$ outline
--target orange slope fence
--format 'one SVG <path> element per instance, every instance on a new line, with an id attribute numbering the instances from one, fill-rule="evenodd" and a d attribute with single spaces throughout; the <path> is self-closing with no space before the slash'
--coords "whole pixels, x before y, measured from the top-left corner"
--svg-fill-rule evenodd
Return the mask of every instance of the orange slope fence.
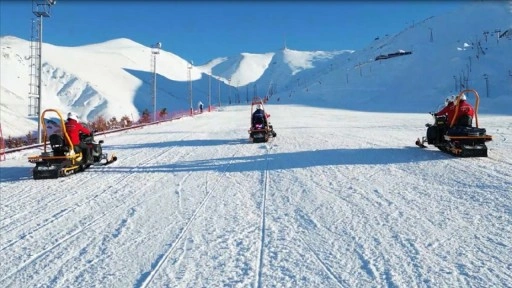
<path id="1" fill-rule="evenodd" d="M 5 161 L 6 158 L 5 153 L 6 155 L 5 151 L 6 149 L 5 140 L 2 133 L 1 124 L 0 125 L 0 161 Z"/>

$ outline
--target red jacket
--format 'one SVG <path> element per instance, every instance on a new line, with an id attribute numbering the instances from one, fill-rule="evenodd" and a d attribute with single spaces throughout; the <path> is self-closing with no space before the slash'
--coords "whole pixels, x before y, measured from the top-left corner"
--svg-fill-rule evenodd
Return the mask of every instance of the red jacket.
<path id="1" fill-rule="evenodd" d="M 435 112 L 435 116 L 438 116 L 447 115 L 447 123 L 449 124 L 455 113 L 455 106 L 453 102 L 449 102 L 443 109 L 436 113 Z"/>
<path id="2" fill-rule="evenodd" d="M 66 130 L 68 134 L 73 145 L 76 145 L 80 144 L 80 135 L 79 137 L 80 132 L 84 133 L 85 134 L 91 134 L 91 131 L 85 127 L 75 120 L 73 119 L 68 119 L 65 125 L 66 126 Z"/>
<path id="3" fill-rule="evenodd" d="M 464 100 L 461 100 L 458 107 L 457 117 L 454 122 L 456 124 L 459 118 L 464 115 L 471 116 L 469 117 L 474 118 L 475 113 L 474 109 L 471 104 Z M 451 119 L 450 119 L 448 123 L 451 124 Z M 453 119 L 453 114 L 452 117 Z"/>

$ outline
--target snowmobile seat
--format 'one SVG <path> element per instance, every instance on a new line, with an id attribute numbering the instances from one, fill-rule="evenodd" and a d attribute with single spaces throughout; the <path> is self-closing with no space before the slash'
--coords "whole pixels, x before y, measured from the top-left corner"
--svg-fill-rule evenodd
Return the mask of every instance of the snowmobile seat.
<path id="1" fill-rule="evenodd" d="M 446 135 L 451 136 L 485 136 L 486 134 L 486 129 L 484 128 L 471 127 L 463 126 L 455 126 L 453 127 L 447 131 Z"/>
<path id="2" fill-rule="evenodd" d="M 51 149 L 56 153 L 65 153 L 69 152 L 69 146 L 65 143 L 64 139 L 61 135 L 57 134 L 51 134 L 49 138 Z"/>
<path id="3" fill-rule="evenodd" d="M 263 115 L 257 114 L 258 115 L 254 115 L 253 122 L 253 127 L 256 127 L 257 125 L 261 126 L 265 126 L 265 120 Z"/>
<path id="4" fill-rule="evenodd" d="M 457 121 L 456 126 L 471 127 L 472 125 L 472 117 L 468 115 L 461 115 Z"/>
<path id="5" fill-rule="evenodd" d="M 261 115 L 257 115 L 259 116 L 255 117 L 255 124 L 264 124 L 264 119 Z"/>

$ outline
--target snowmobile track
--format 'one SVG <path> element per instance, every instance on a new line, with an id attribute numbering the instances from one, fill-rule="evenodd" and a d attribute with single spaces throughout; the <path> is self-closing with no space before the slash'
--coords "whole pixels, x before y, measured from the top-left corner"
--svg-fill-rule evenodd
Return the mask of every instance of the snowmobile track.
<path id="1" fill-rule="evenodd" d="M 136 193 L 132 194 L 123 202 L 104 213 L 93 219 L 86 224 L 81 226 L 80 228 L 63 237 L 58 240 L 51 246 L 36 254 L 26 261 L 20 265 L 12 272 L 3 277 L 0 281 L 1 282 L 7 279 L 16 274 L 35 261 L 50 252 L 57 247 L 81 234 L 83 232 L 94 226 L 99 223 L 100 225 L 102 221 L 99 221 L 109 215 L 115 214 L 115 212 L 121 208 L 127 208 L 124 206 L 134 206 L 128 200 L 139 194 L 143 194 L 143 190 L 140 190 Z M 110 192 L 116 186 L 111 186 L 110 188 L 105 190 L 102 194 Z M 136 174 L 129 174 L 124 177 L 120 178 L 126 179 Z M 39 230 L 53 221 L 47 223 L 43 226 L 36 229 Z M 79 205 L 69 210 L 74 210 L 83 205 Z M 98 197 L 96 195 L 88 200 Z M 148 197 L 150 198 L 145 198 L 146 201 L 153 197 Z M 8 246 L 12 246 L 15 242 L 8 245 Z M 149 182 L 145 185 L 149 185 L 152 183 Z M 72 211 L 70 211 L 64 214 L 69 214 Z M 53 220 L 56 221 L 61 217 Z M 8 247 L 3 247 L 2 250 L 6 248 Z"/>
<path id="2" fill-rule="evenodd" d="M 139 192 L 129 195 L 124 202 L 93 219 L 83 226 L 56 241 L 53 245 L 36 254 L 32 257 L 18 266 L 14 271 L 4 276 L 0 281 L 2 282 L 16 274 L 32 263 L 50 252 L 57 247 L 81 234 L 81 232 L 85 231 L 89 228 L 101 222 L 97 222 L 106 216 L 114 214 L 119 208 L 130 204 L 128 200 L 143 192 Z M 84 205 L 75 205 L 75 206 L 62 209 L 63 213 L 60 213 L 58 218 L 53 217 L 47 221 L 41 226 L 33 230 L 24 237 L 26 237 L 42 229 L 48 225 L 56 221 L 82 207 Z M 118 188 L 117 186 L 113 185 L 104 190 L 99 194 L 95 194 L 85 199 L 82 204 L 87 203 L 101 195 L 115 192 Z M 114 183 L 122 183 L 126 180 L 137 176 L 137 173 L 129 173 L 127 174 L 122 174 L 114 179 L 113 180 Z M 151 161 L 154 157 L 154 155 L 149 155 L 142 160 L 136 168 L 133 168 L 129 171 L 133 172 Z M 94 178 L 94 173 L 81 173 L 78 175 L 85 175 L 89 174 L 92 176 L 81 178 L 78 183 L 82 184 L 89 181 Z M 16 244 L 21 239 L 16 239 L 18 240 L 12 241 L 0 249 L 2 251 Z M 61 178 L 68 183 L 73 182 L 72 178 L 76 181 L 77 175 L 72 175 L 73 177 L 69 177 Z M 174 147 L 164 152 L 161 156 L 170 153 L 175 149 Z M 60 198 L 51 201 L 50 203 L 56 202 L 59 203 L 64 198 Z M 145 199 L 148 200 L 153 197 L 147 198 Z M 149 181 L 146 185 L 150 185 Z"/>
<path id="3" fill-rule="evenodd" d="M 170 256 L 177 248 L 179 243 L 185 239 L 185 235 L 188 231 L 192 225 L 201 213 L 204 213 L 205 209 L 204 208 L 209 199 L 217 190 L 210 190 L 203 199 L 190 218 L 186 224 L 182 228 L 181 232 L 173 243 L 170 243 L 169 247 L 166 251 L 156 258 L 151 267 L 149 271 L 143 272 L 140 276 L 136 281 L 134 285 L 140 284 L 139 288 L 144 288 L 149 286 L 162 267 L 163 265 Z M 234 160 L 232 160 L 226 164 L 222 172 L 226 172 Z M 238 152 L 237 150 L 232 156 L 232 159 Z M 186 177 L 188 177 L 189 173 Z"/>
<path id="4" fill-rule="evenodd" d="M 266 229 L 265 230 L 266 224 L 266 204 L 267 196 L 269 188 L 269 182 L 270 177 L 269 170 L 269 162 L 270 164 L 269 155 L 273 146 L 266 144 L 266 148 L 267 148 L 265 156 L 266 156 L 266 164 L 265 169 L 263 175 L 263 182 L 261 211 L 261 215 L 260 230 L 261 231 L 260 238 L 260 242 L 258 258 L 257 269 L 257 280 L 256 287 L 263 287 L 262 282 L 262 272 L 264 264 L 264 249 Z"/>

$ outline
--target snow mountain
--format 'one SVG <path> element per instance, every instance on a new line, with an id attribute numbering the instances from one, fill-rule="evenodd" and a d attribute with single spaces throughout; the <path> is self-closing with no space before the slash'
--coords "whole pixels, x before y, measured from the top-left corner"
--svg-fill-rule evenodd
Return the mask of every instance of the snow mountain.
<path id="1" fill-rule="evenodd" d="M 461 10 L 428 18 L 393 34 L 378 36 L 363 50 L 319 51 L 298 51 L 288 47 L 264 54 L 243 53 L 228 57 L 219 57 L 199 67 L 169 51 L 161 50 L 157 58 L 157 111 L 166 108 L 169 112 L 190 109 L 190 93 L 193 107 L 199 100 L 207 104 L 209 94 L 212 105 L 242 104 L 254 96 L 272 95 L 271 100 L 278 105 L 287 103 L 368 111 L 391 112 L 422 112 L 434 109 L 447 96 L 466 88 L 476 89 L 487 100 L 482 102 L 480 112 L 511 114 L 512 74 L 512 22 L 511 2 L 469 2 Z M 116 39 L 106 42 L 76 47 L 64 47 L 43 43 L 42 96 L 42 107 L 76 112 L 85 120 L 92 120 L 100 115 L 106 118 L 128 116 L 137 121 L 144 109 L 152 110 L 152 57 L 151 48 L 127 39 Z M 13 36 L 0 37 L 1 54 L 1 122 L 4 135 L 19 136 L 37 129 L 36 119 L 28 117 L 28 95 L 30 82 L 30 42 Z M 414 101 L 415 111 L 398 103 Z M 192 94 L 189 90 L 189 79 L 192 83 Z"/>

